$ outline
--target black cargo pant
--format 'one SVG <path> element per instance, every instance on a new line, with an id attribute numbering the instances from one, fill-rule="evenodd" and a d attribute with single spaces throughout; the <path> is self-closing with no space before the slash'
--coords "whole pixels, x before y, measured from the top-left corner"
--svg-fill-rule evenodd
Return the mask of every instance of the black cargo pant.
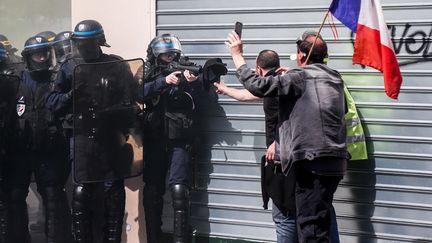
<path id="1" fill-rule="evenodd" d="M 28 216 L 26 199 L 28 194 L 28 189 L 31 182 L 32 174 L 35 176 L 38 192 L 42 197 L 45 213 L 46 222 L 45 225 L 45 232 L 48 242 L 68 242 L 71 238 L 71 230 L 70 211 L 65 190 L 65 185 L 70 172 L 70 165 L 66 151 L 57 151 L 48 155 L 46 152 L 27 152 L 23 154 L 16 154 L 12 156 L 8 156 L 5 166 L 4 186 L 5 192 L 9 200 L 8 237 L 8 242 L 29 242 L 30 238 L 28 228 Z"/>
<path id="2" fill-rule="evenodd" d="M 149 243 L 161 242 L 161 234 L 163 203 L 163 197 L 166 187 L 166 177 L 169 170 L 169 187 L 179 184 L 189 186 L 191 177 L 189 149 L 190 145 L 188 142 L 180 140 L 176 141 L 166 142 L 162 139 L 153 139 L 144 141 L 144 164 L 145 162 L 143 177 L 145 184 L 143 192 L 143 201 L 146 221 L 147 239 Z"/>
<path id="3" fill-rule="evenodd" d="M 322 175 L 311 172 L 308 168 L 302 167 L 301 162 L 295 162 L 294 167 L 296 180 L 295 191 L 296 214 L 298 237 L 300 243 L 305 243 L 320 242 L 324 243 L 331 242 L 330 237 L 331 216 L 333 196 L 342 177 L 343 176 L 338 176 Z"/>

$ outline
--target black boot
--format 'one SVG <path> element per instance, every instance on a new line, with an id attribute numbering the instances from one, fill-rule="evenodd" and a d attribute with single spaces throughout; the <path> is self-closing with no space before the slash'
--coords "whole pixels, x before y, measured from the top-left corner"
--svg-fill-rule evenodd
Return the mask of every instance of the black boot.
<path id="1" fill-rule="evenodd" d="M 125 210 L 125 191 L 123 181 L 118 181 L 111 183 L 104 183 L 104 192 L 105 199 L 104 201 L 105 205 L 105 209 L 104 216 L 105 214 L 104 237 L 104 243 L 120 243 L 121 241 L 122 230 L 124 214 Z"/>
<path id="2" fill-rule="evenodd" d="M 43 199 L 45 210 L 45 233 L 48 243 L 67 243 L 71 241 L 71 223 L 70 210 L 68 205 L 66 193 L 64 188 L 47 187 L 40 191 Z"/>
<path id="3" fill-rule="evenodd" d="M 10 199 L 8 219 L 8 231 L 7 242 L 11 242 L 30 243 L 31 240 L 28 228 L 29 221 L 27 207 L 26 198 L 28 193 L 28 189 L 13 189 L 10 193 Z"/>
<path id="4" fill-rule="evenodd" d="M 188 186 L 181 184 L 176 184 L 171 187 L 172 199 L 172 203 L 174 211 L 174 224 L 173 243 L 190 243 L 191 241 L 190 214 L 189 216 L 190 210 L 190 201 L 189 190 Z"/>
<path id="5" fill-rule="evenodd" d="M 161 231 L 162 222 L 163 200 L 164 188 L 159 188 L 154 185 L 146 184 L 143 191 L 143 200 L 145 216 L 146 226 L 147 239 L 148 243 L 162 243 L 162 229 Z"/>
<path id="6" fill-rule="evenodd" d="M 89 184 L 85 184 L 83 185 L 76 185 L 74 189 L 72 203 L 72 231 L 74 239 L 76 243 L 93 243 L 92 227 L 91 218 L 91 194 L 92 192 Z"/>

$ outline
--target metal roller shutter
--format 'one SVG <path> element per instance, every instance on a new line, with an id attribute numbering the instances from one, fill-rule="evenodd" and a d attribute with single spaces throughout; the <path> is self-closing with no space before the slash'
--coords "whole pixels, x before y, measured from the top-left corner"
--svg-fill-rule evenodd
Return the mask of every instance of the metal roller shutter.
<path id="1" fill-rule="evenodd" d="M 404 82 L 398 102 L 384 96 L 382 75 L 371 69 L 352 65 L 353 40 L 349 29 L 336 22 L 340 38 L 336 42 L 328 25 L 323 30 L 323 35 L 328 41 L 330 57 L 329 65 L 342 73 L 357 104 L 367 134 L 370 157 L 369 161 L 354 161 L 349 163 L 349 171 L 335 195 L 335 203 L 342 242 L 432 242 L 432 161 L 432 43 L 432 1 L 382 0 L 385 17 L 390 27 L 404 78 Z M 264 125 L 262 106 L 260 102 L 241 103 L 220 95 L 219 102 L 221 108 L 211 112 L 210 122 L 204 132 L 209 139 L 206 143 L 211 147 L 209 156 L 200 159 L 196 167 L 196 184 L 198 188 L 193 194 L 192 208 L 194 225 L 199 235 L 264 242 L 275 242 L 275 233 L 270 210 L 263 210 L 260 194 L 260 184 L 259 159 L 265 150 Z M 263 49 L 273 49 L 280 54 L 284 66 L 295 67 L 295 62 L 289 60 L 289 55 L 295 52 L 295 39 L 306 29 L 317 29 L 331 0 L 322 1 L 314 0 L 303 1 L 283 0 L 264 1 L 250 0 L 158 0 L 156 14 L 157 34 L 172 33 L 181 39 L 184 52 L 200 65 L 209 57 L 222 57 L 231 71 L 223 79 L 229 86 L 236 87 L 240 86 L 234 74 L 234 67 L 224 42 L 228 32 L 232 30 L 235 21 L 242 21 L 244 25 L 243 34 L 245 56 L 249 65 L 254 67 L 256 54 Z M 164 228 L 171 230 L 172 212 L 167 204 Z"/>

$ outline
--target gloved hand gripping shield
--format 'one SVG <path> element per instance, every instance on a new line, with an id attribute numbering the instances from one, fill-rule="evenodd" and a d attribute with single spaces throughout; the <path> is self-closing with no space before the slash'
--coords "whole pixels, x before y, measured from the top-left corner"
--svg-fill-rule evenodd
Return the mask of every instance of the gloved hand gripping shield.
<path id="1" fill-rule="evenodd" d="M 131 60 L 121 60 L 112 62 L 80 64 L 74 68 L 73 89 L 73 113 L 74 117 L 73 142 L 73 178 L 75 182 L 80 183 L 111 181 L 140 175 L 143 168 L 143 148 L 141 138 L 139 115 L 141 109 L 137 101 L 140 84 L 137 73 L 143 69 L 137 69 L 144 64 L 143 59 L 135 59 Z"/>

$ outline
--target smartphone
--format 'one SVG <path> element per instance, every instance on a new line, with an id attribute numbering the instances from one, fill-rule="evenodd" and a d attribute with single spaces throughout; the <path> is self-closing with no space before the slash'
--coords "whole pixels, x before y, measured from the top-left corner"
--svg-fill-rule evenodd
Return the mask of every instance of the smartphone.
<path id="1" fill-rule="evenodd" d="M 236 22 L 235 25 L 235 29 L 234 29 L 238 36 L 241 38 L 242 33 L 242 29 L 243 25 L 241 22 Z"/>

